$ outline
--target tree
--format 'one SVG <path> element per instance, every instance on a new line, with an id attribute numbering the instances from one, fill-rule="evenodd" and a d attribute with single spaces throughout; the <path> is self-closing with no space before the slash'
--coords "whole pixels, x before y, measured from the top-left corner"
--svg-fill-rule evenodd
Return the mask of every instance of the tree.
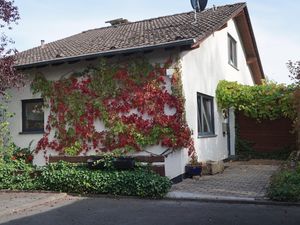
<path id="1" fill-rule="evenodd" d="M 13 54 L 17 52 L 16 50 L 9 47 L 10 45 L 14 43 L 5 33 L 5 30 L 12 29 L 12 24 L 16 24 L 20 18 L 17 6 L 15 6 L 13 0 L 0 0 L 0 27 L 1 31 L 0 34 L 0 94 L 3 95 L 5 90 L 14 87 L 18 87 L 21 83 L 22 85 L 23 75 L 15 70 L 14 66 L 15 60 Z"/>
<path id="2" fill-rule="evenodd" d="M 296 61 L 296 62 L 289 61 L 287 64 L 287 66 L 289 70 L 290 74 L 289 77 L 298 85 L 300 85 L 300 61 Z"/>
<path id="3" fill-rule="evenodd" d="M 297 86 L 297 88 L 294 94 L 294 100 L 295 108 L 297 111 L 297 118 L 295 122 L 295 128 L 298 134 L 297 137 L 297 150 L 300 151 L 300 61 L 296 61 L 296 62 L 289 61 L 287 64 L 288 70 L 289 68 L 290 75 L 289 75 L 290 77 L 294 82 Z"/>

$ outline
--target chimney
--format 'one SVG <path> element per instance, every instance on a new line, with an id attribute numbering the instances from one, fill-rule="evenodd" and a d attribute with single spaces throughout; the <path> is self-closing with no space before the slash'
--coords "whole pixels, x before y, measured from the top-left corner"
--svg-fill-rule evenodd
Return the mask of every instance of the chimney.
<path id="1" fill-rule="evenodd" d="M 106 23 L 110 23 L 112 27 L 113 26 L 116 26 L 130 23 L 127 19 L 119 18 L 117 19 L 112 20 L 104 22 Z"/>
<path id="2" fill-rule="evenodd" d="M 45 40 L 41 40 L 41 48 L 44 48 L 45 44 Z"/>

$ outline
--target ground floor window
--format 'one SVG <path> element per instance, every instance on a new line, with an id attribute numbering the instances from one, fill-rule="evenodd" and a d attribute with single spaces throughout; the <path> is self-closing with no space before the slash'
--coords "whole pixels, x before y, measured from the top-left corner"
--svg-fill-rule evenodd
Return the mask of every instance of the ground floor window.
<path id="1" fill-rule="evenodd" d="M 43 103 L 43 99 L 32 99 L 28 100 L 22 100 L 22 132 L 43 132 L 44 130 L 44 116 Z"/>
<path id="2" fill-rule="evenodd" d="M 198 114 L 198 135 L 200 136 L 204 136 L 213 135 L 215 134 L 214 123 L 214 112 L 213 101 L 213 97 L 199 93 L 197 93 Z"/>

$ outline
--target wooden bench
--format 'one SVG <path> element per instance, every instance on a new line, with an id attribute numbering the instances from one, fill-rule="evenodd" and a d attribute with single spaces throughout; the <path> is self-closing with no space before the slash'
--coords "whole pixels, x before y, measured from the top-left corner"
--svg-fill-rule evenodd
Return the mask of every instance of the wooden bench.
<path id="1" fill-rule="evenodd" d="M 154 156 L 148 155 L 150 156 L 131 156 L 138 162 L 150 164 L 150 166 L 151 170 L 158 174 L 162 176 L 165 176 L 165 167 L 164 163 L 165 161 L 165 157 L 163 156 Z M 93 156 L 50 156 L 49 159 L 49 163 L 53 163 L 61 161 L 63 161 L 71 163 L 88 163 L 86 162 L 90 159 L 93 159 Z M 160 165 L 156 165 L 152 163 L 160 163 Z"/>

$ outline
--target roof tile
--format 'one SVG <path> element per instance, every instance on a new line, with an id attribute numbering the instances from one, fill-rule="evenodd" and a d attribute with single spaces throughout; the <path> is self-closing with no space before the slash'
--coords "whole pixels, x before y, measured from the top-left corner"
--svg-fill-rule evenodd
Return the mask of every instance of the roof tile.
<path id="1" fill-rule="evenodd" d="M 238 11 L 245 7 L 245 3 L 237 3 L 237 4 L 221 6 L 215 9 L 208 9 L 197 14 L 198 20 L 194 24 L 194 13 L 190 12 L 161 17 L 115 26 L 112 26 L 89 30 L 83 32 L 60 40 L 45 44 L 44 47 L 39 46 L 19 53 L 17 55 L 17 65 L 24 65 L 55 60 L 58 56 L 62 59 L 68 57 L 74 57 L 82 55 L 94 54 L 115 49 L 120 50 L 128 48 L 162 44 L 179 40 L 185 40 L 193 38 L 199 40 L 206 37 L 219 28 L 231 18 Z"/>

